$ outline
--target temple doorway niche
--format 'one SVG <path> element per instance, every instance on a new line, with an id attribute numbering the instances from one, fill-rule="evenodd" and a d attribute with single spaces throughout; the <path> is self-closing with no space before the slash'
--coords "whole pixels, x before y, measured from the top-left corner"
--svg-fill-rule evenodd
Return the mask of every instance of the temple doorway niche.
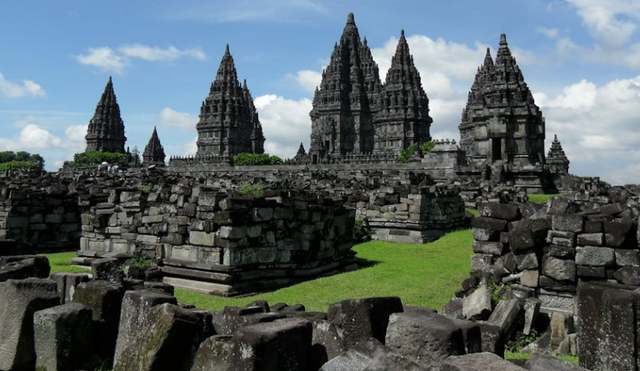
<path id="1" fill-rule="evenodd" d="M 502 139 L 500 138 L 492 138 L 492 161 L 495 161 L 502 160 Z"/>

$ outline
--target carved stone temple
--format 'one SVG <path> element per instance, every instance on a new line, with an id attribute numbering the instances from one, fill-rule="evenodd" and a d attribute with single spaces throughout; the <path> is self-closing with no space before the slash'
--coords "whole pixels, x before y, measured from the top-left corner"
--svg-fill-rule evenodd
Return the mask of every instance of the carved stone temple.
<path id="1" fill-rule="evenodd" d="M 548 169 L 552 173 L 569 173 L 569 166 L 570 162 L 565 153 L 563 149 L 560 141 L 558 140 L 557 135 L 554 135 L 554 139 L 549 150 L 546 161 Z"/>
<path id="2" fill-rule="evenodd" d="M 147 166 L 152 165 L 164 165 L 166 155 L 165 154 L 164 149 L 159 139 L 156 128 L 155 126 L 152 134 L 148 143 L 146 146 L 142 155 L 143 159 L 143 163 Z"/>
<path id="3" fill-rule="evenodd" d="M 203 158 L 209 157 L 213 162 L 226 162 L 235 155 L 241 153 L 263 153 L 265 140 L 262 129 L 252 97 L 245 80 L 243 84 L 239 83 L 233 58 L 227 46 L 215 79 L 211 85 L 209 95 L 202 104 L 198 122 L 196 126 L 198 133 L 196 158 Z"/>
<path id="4" fill-rule="evenodd" d="M 380 81 L 378 67 L 367 44 L 366 37 L 362 42 L 352 13 L 350 13 L 339 43 L 335 45 L 328 67 L 323 71 L 321 85 L 316 89 L 311 113 L 312 129 L 309 153 L 312 164 L 349 161 L 350 156 L 374 155 L 396 157 L 401 150 L 415 143 L 419 145 L 430 139 L 429 129 L 432 120 L 429 115 L 428 98 L 422 87 L 419 73 L 415 67 L 403 31 L 384 84 Z"/>
<path id="5" fill-rule="evenodd" d="M 110 76 L 103 93 L 97 106 L 93 117 L 89 123 L 87 133 L 85 137 L 87 145 L 86 152 L 94 151 L 125 153 L 124 147 L 126 140 L 124 125 L 114 91 L 111 77 Z"/>
<path id="6" fill-rule="evenodd" d="M 505 35 L 502 33 L 495 63 L 488 48 L 484 62 L 478 71 L 468 96 L 468 100 L 462 114 L 462 120 L 459 126 L 461 139 L 460 146 L 465 153 L 470 172 L 482 171 L 486 177 L 501 181 L 517 178 L 522 181 L 526 176 L 531 184 L 540 183 L 541 174 L 545 161 L 544 154 L 545 122 L 539 107 L 535 104 L 532 94 L 525 81 L 522 73 L 510 51 Z"/>

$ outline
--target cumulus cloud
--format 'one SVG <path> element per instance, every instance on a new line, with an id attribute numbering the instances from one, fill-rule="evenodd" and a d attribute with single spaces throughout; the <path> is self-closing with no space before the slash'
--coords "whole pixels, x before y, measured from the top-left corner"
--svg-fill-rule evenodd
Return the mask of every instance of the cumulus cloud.
<path id="1" fill-rule="evenodd" d="M 96 48 L 89 48 L 86 54 L 75 55 L 75 59 L 81 64 L 96 67 L 99 71 L 120 75 L 123 73 L 124 69 L 128 64 L 128 60 L 124 57 L 118 54 L 108 47 L 100 47 Z"/>
<path id="2" fill-rule="evenodd" d="M 626 44 L 630 39 L 638 26 L 633 21 L 640 21 L 640 3 L 635 0 L 609 0 L 605 1 L 597 0 L 565 0 L 577 9 L 577 11 L 590 33 L 604 45 L 615 47 Z"/>
<path id="3" fill-rule="evenodd" d="M 160 124 L 164 126 L 175 127 L 189 129 L 193 129 L 198 121 L 198 117 L 184 112 L 179 112 L 174 110 L 170 108 L 165 108 L 160 111 L 159 118 Z"/>
<path id="4" fill-rule="evenodd" d="M 593 175 L 609 167 L 634 169 L 633 164 L 637 164 L 640 160 L 640 134 L 637 129 L 637 108 L 640 104 L 640 75 L 634 78 L 615 80 L 601 86 L 587 80 L 583 80 L 564 88 L 563 93 L 555 97 L 549 97 L 541 92 L 534 95 L 539 106 L 543 109 L 547 125 L 547 149 L 554 134 L 558 135 L 570 160 L 578 169 L 577 173 Z M 640 183 L 640 172 L 632 171 L 625 175 L 626 179 L 635 179 L 635 183 Z M 620 173 L 613 172 L 604 175 L 606 180 L 621 181 Z"/>
<path id="5" fill-rule="evenodd" d="M 149 61 L 172 61 L 184 57 L 188 57 L 199 60 L 205 60 L 207 55 L 199 48 L 189 48 L 181 50 L 173 46 L 170 46 L 164 49 L 158 47 L 154 47 L 138 44 L 124 46 L 119 48 L 120 53 L 127 57 L 138 58 Z"/>
<path id="6" fill-rule="evenodd" d="M 269 94 L 257 97 L 254 102 L 255 106 L 258 111 L 264 134 L 266 138 L 265 149 L 268 153 L 277 155 L 283 158 L 290 158 L 294 156 L 301 142 L 305 143 L 305 147 L 309 140 L 311 129 L 311 121 L 309 116 L 312 106 L 311 99 L 291 100 L 280 96 Z"/>
<path id="7" fill-rule="evenodd" d="M 555 38 L 559 36 L 559 30 L 558 28 L 554 28 L 538 27 L 535 31 L 546 36 L 550 38 Z"/>
<path id="8" fill-rule="evenodd" d="M 306 90 L 311 93 L 314 93 L 316 88 L 320 85 L 322 78 L 322 73 L 317 71 L 309 70 L 302 70 L 297 72 L 296 77 L 297 82 Z"/>
<path id="9" fill-rule="evenodd" d="M 206 60 L 206 55 L 199 47 L 193 48 L 179 49 L 173 46 L 169 46 L 166 48 L 155 47 L 139 44 L 121 46 L 116 51 L 108 47 L 89 48 L 85 54 L 76 55 L 75 58 L 79 63 L 90 66 L 95 67 L 101 71 L 121 75 L 126 67 L 130 65 L 133 59 L 140 59 L 153 62 L 162 61 L 173 61 L 183 57 L 187 57 L 199 60 Z"/>
<path id="10" fill-rule="evenodd" d="M 183 147 L 183 154 L 192 156 L 196 154 L 197 150 L 197 137 L 192 141 L 184 144 Z"/>
<path id="11" fill-rule="evenodd" d="M 23 80 L 21 84 L 6 79 L 2 73 L 0 73 L 0 94 L 7 98 L 19 98 L 27 96 L 38 97 L 46 97 L 46 93 L 44 89 L 38 84 L 30 80 Z"/>

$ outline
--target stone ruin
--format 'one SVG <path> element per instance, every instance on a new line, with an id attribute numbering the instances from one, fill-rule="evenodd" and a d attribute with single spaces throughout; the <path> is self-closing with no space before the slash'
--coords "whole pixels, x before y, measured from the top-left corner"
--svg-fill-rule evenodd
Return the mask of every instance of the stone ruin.
<path id="1" fill-rule="evenodd" d="M 303 305 L 270 304 L 265 301 L 256 301 L 244 307 L 226 307 L 221 311 L 206 311 L 176 302 L 171 286 L 158 282 L 154 266 L 139 267 L 131 262 L 96 261 L 92 263 L 92 278 L 87 274 L 55 273 L 48 278 L 50 268 L 46 258 L 22 256 L 11 259 L 0 258 L 0 370 L 7 371 L 104 369 L 140 371 L 232 371 L 335 371 L 396 370 L 427 371 L 434 370 L 457 371 L 492 370 L 585 370 L 554 358 L 539 354 L 532 357 L 523 368 L 501 358 L 504 348 L 505 334 L 499 326 L 445 317 L 431 309 L 406 306 L 398 297 L 386 297 L 345 300 L 329 305 L 326 312 L 307 312 Z"/>
<path id="2" fill-rule="evenodd" d="M 49 174 L 39 180 L 29 177 L 0 179 L 0 199 L 0 233 L 5 237 L 3 253 L 23 253 L 37 251 L 65 251 L 79 248 L 77 262 L 87 264 L 94 259 L 123 256 L 143 256 L 161 261 L 161 271 L 165 281 L 179 287 L 226 296 L 277 288 L 308 279 L 357 268 L 352 250 L 355 216 L 374 240 L 411 243 L 421 243 L 438 238 L 446 232 L 466 225 L 464 204 L 455 185 L 437 185 L 425 174 L 409 172 L 353 171 L 289 173 L 271 171 L 218 173 L 215 177 L 190 176 L 152 168 L 137 172 L 132 171 L 122 174 L 80 175 L 70 178 Z M 257 186 L 262 195 L 248 195 Z"/>
<path id="3" fill-rule="evenodd" d="M 541 347 L 563 354 L 580 354 L 580 365 L 592 370 L 637 370 L 640 357 L 633 339 L 637 338 L 639 330 L 633 317 L 637 306 L 636 290 L 640 283 L 640 231 L 638 224 L 640 213 L 640 195 L 629 188 L 615 187 L 591 192 L 581 191 L 550 199 L 546 206 L 527 203 L 487 203 L 479 205 L 480 217 L 472 219 L 473 249 L 475 254 L 471 259 L 471 276 L 461 284 L 463 288 L 443 309 L 443 313 L 449 316 L 486 322 L 490 324 L 503 323 L 507 332 L 513 333 L 518 329 L 527 335 L 535 326 L 549 329 L 529 350 Z M 545 313 L 548 322 L 540 325 L 539 313 Z M 496 303 L 492 298 L 496 293 L 507 300 Z"/>

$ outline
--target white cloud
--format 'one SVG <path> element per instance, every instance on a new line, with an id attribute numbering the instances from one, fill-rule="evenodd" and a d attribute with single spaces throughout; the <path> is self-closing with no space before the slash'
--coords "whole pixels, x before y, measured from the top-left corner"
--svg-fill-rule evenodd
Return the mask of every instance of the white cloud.
<path id="1" fill-rule="evenodd" d="M 46 93 L 42 87 L 38 84 L 30 80 L 23 80 L 21 84 L 6 79 L 2 73 L 0 73 L 0 94 L 7 98 L 20 98 L 25 96 L 40 97 L 46 97 Z"/>
<path id="2" fill-rule="evenodd" d="M 174 110 L 170 108 L 165 108 L 161 110 L 159 116 L 159 120 L 161 125 L 166 126 L 182 128 L 189 129 L 193 129 L 198 121 L 198 117 L 192 115 L 188 113 L 180 112 Z"/>
<path id="3" fill-rule="evenodd" d="M 199 60 L 205 60 L 207 55 L 199 48 L 189 48 L 181 50 L 173 46 L 170 46 L 164 49 L 158 47 L 154 47 L 138 44 L 128 45 L 119 48 L 119 52 L 123 54 L 125 57 L 138 58 L 149 61 L 172 61 L 184 57 L 188 57 Z"/>
<path id="4" fill-rule="evenodd" d="M 132 59 L 140 59 L 153 62 L 162 61 L 173 61 L 183 57 L 189 57 L 198 60 L 206 60 L 206 54 L 199 48 L 195 48 L 179 49 L 173 46 L 163 48 L 155 47 L 139 44 L 121 46 L 115 51 L 109 47 L 88 48 L 87 53 L 74 56 L 79 63 L 90 66 L 95 67 L 101 71 L 119 75 L 123 73 L 125 68 L 131 64 Z"/>
<path id="5" fill-rule="evenodd" d="M 257 97 L 254 102 L 255 106 L 258 111 L 264 134 L 266 138 L 265 149 L 268 153 L 277 155 L 283 158 L 291 158 L 295 155 L 301 141 L 307 149 L 311 130 L 311 121 L 309 115 L 312 107 L 312 103 L 310 99 L 291 100 L 272 94 L 268 94 Z"/>
<path id="6" fill-rule="evenodd" d="M 97 48 L 89 48 L 87 53 L 75 56 L 76 59 L 79 63 L 90 66 L 95 67 L 104 72 L 121 75 L 124 69 L 129 64 L 126 58 L 117 54 L 109 47 L 99 47 Z"/>
<path id="7" fill-rule="evenodd" d="M 573 166 L 577 166 L 580 174 L 611 176 L 608 180 L 618 182 L 622 178 L 615 171 L 608 174 L 599 174 L 608 168 L 623 168 L 640 162 L 640 133 L 637 129 L 638 122 L 637 109 L 640 104 L 640 76 L 629 79 L 614 80 L 604 85 L 600 86 L 586 80 L 565 87 L 561 95 L 551 98 L 538 92 L 534 95 L 537 103 L 543 109 L 547 125 L 547 149 L 554 134 L 557 134 Z M 640 172 L 628 174 L 626 179 L 636 179 L 633 181 L 640 184 Z"/>
<path id="8" fill-rule="evenodd" d="M 559 36 L 559 30 L 558 28 L 554 28 L 538 27 L 535 31 L 546 36 L 549 38 L 555 38 Z"/>
<path id="9" fill-rule="evenodd" d="M 631 164 L 621 169 L 611 171 L 606 174 L 606 178 L 607 178 L 614 182 L 614 184 L 638 184 L 640 181 L 640 162 L 635 164 Z"/>
<path id="10" fill-rule="evenodd" d="M 618 47 L 628 43 L 637 27 L 633 20 L 640 20 L 640 3 L 636 0 L 565 0 L 575 7 L 590 33 L 604 45 L 611 47 Z"/>
<path id="11" fill-rule="evenodd" d="M 302 70 L 297 72 L 296 78 L 297 82 L 309 92 L 314 93 L 316 88 L 320 85 L 322 78 L 322 73 L 317 71 L 309 70 Z"/>
<path id="12" fill-rule="evenodd" d="M 81 144 L 81 146 L 85 146 L 85 137 L 87 133 L 88 125 L 74 125 L 66 128 L 65 133 L 66 137 L 74 144 Z"/>
<path id="13" fill-rule="evenodd" d="M 183 154 L 192 156 L 196 154 L 197 150 L 197 137 L 192 141 L 184 144 L 183 147 Z"/>

